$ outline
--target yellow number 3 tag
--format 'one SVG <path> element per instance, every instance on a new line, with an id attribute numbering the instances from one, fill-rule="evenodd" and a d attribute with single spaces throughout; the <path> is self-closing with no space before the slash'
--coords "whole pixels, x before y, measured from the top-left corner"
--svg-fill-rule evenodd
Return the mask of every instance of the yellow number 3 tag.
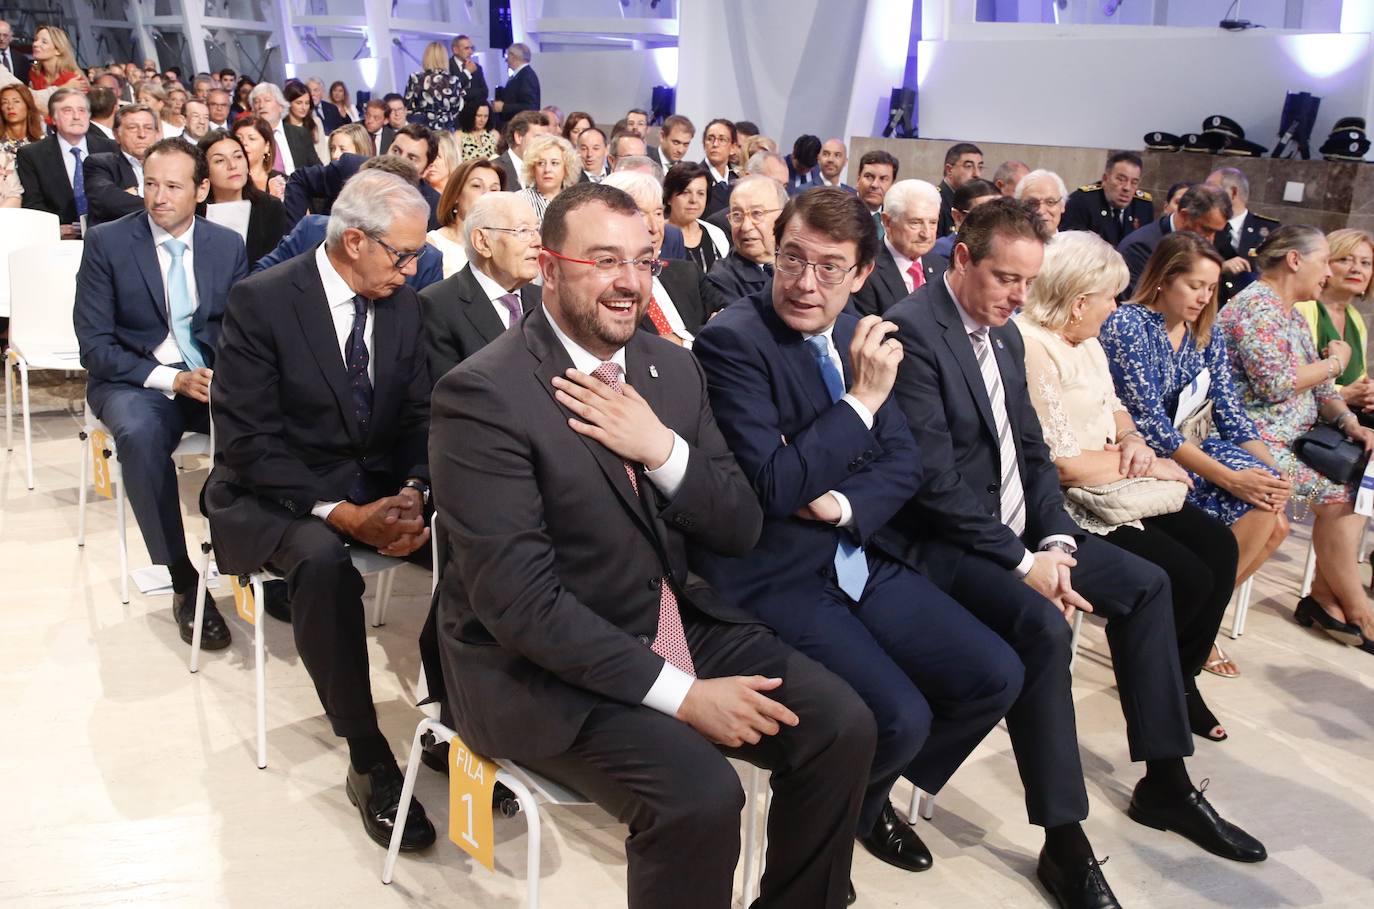
<path id="1" fill-rule="evenodd" d="M 473 752 L 455 734 L 449 748 L 450 811 L 449 838 L 491 871 L 494 866 L 494 840 L 492 802 L 498 768 L 493 762 Z"/>
<path id="2" fill-rule="evenodd" d="M 113 498 L 113 486 L 110 462 L 110 440 L 108 434 L 103 431 L 95 430 L 90 433 L 91 452 L 93 467 L 92 481 L 96 493 L 105 498 Z"/>

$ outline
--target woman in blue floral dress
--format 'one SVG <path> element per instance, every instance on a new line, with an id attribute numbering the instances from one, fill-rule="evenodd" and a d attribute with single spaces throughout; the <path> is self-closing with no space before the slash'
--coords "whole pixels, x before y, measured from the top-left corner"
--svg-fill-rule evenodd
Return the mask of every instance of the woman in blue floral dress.
<path id="1" fill-rule="evenodd" d="M 1294 617 L 1305 626 L 1316 624 L 1340 642 L 1374 651 L 1374 614 L 1359 579 L 1357 549 L 1366 519 L 1352 511 L 1356 488 L 1334 482 L 1298 460 L 1291 447 L 1294 441 L 1322 420 L 1337 426 L 1349 437 L 1374 452 L 1374 432 L 1362 426 L 1331 381 L 1344 370 L 1352 351 L 1343 341 L 1333 341 L 1319 355 L 1306 320 L 1295 309 L 1296 302 L 1316 298 L 1329 275 L 1329 247 L 1323 234 L 1314 227 L 1289 225 L 1273 232 L 1256 252 L 1254 263 L 1261 276 L 1233 299 L 1218 320 L 1228 347 L 1236 383 L 1243 405 L 1292 484 L 1293 495 L 1311 506 L 1314 516 L 1312 536 L 1317 565 L 1311 595 L 1300 600 Z"/>
<path id="2" fill-rule="evenodd" d="M 1283 511 L 1289 491 L 1272 454 L 1244 408 L 1232 380 L 1226 343 L 1216 325 L 1218 284 L 1222 261 L 1213 246 L 1194 233 L 1181 231 L 1167 234 L 1145 267 L 1134 298 L 1109 318 L 1100 335 L 1118 395 L 1146 440 L 1159 456 L 1172 458 L 1190 472 L 1194 485 L 1188 500 L 1232 528 L 1240 549 L 1237 584 L 1248 579 L 1280 544 L 1289 530 Z M 1213 419 L 1190 439 L 1178 424 L 1209 402 Z M 1189 414 L 1179 414 L 1180 398 L 1190 397 Z M 1205 381 L 1205 393 L 1196 392 Z"/>

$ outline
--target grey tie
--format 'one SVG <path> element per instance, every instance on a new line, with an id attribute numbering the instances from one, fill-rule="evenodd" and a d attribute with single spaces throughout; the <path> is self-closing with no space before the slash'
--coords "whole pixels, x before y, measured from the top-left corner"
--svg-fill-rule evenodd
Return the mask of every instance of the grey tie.
<path id="1" fill-rule="evenodd" d="M 1011 436 L 1003 389 L 997 364 L 989 343 L 988 328 L 969 333 L 991 406 L 998 437 L 1001 470 L 1000 495 L 1000 511 L 1003 522 L 1019 537 L 1024 531 L 1026 523 L 1024 493 L 1016 456 L 1015 443 Z"/>

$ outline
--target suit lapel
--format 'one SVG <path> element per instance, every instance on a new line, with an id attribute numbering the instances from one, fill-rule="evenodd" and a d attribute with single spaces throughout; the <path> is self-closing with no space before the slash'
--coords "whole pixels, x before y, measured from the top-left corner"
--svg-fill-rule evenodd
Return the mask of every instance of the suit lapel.
<path id="1" fill-rule="evenodd" d="M 197 303 L 192 322 L 193 335 L 203 328 L 208 313 L 214 303 L 213 263 L 211 256 L 209 232 L 200 218 L 195 219 L 192 241 L 197 252 L 193 256 Z"/>
<path id="2" fill-rule="evenodd" d="M 495 311 L 485 292 L 474 276 L 466 273 L 466 269 L 460 273 L 459 303 L 463 315 L 486 343 L 490 343 L 502 334 L 505 329 Z"/>
<path id="3" fill-rule="evenodd" d="M 312 255 L 300 264 L 296 278 L 296 286 L 301 293 L 294 300 L 296 315 L 310 351 L 333 394 L 351 438 L 358 442 L 362 441 L 361 431 L 353 411 L 351 391 L 347 383 L 347 373 L 320 277 Z M 376 345 L 377 329 L 374 325 L 374 349 Z M 373 374 L 380 374 L 381 362 Z"/>
<path id="4" fill-rule="evenodd" d="M 133 253 L 136 264 L 146 284 L 158 314 L 164 325 L 168 325 L 167 304 L 163 284 L 162 274 L 151 232 L 146 216 L 139 216 L 133 220 L 131 229 Z"/>
<path id="5" fill-rule="evenodd" d="M 783 360 L 790 373 L 793 386 L 802 390 L 813 409 L 813 420 L 829 409 L 834 404 L 822 378 L 815 356 L 800 333 L 786 325 L 777 314 L 767 294 L 761 300 L 751 299 L 750 303 L 759 307 L 761 317 L 773 336 Z M 850 365 L 845 360 L 846 372 Z M 837 348 L 840 342 L 836 337 Z"/>
<path id="6" fill-rule="evenodd" d="M 909 295 L 897 264 L 884 243 L 880 249 L 879 264 L 879 276 L 887 286 L 890 297 L 894 302 L 901 300 Z"/>
<path id="7" fill-rule="evenodd" d="M 543 390 L 553 399 L 556 390 L 552 384 L 553 377 L 563 377 L 566 370 L 574 366 L 572 360 L 540 311 L 523 320 L 522 327 L 527 345 L 538 361 L 535 374 Z M 596 441 L 569 429 L 592 456 L 613 490 L 636 520 L 652 533 L 642 509 L 642 503 L 630 484 L 623 460 Z M 574 414 L 554 400 L 565 417 L 574 418 Z"/>
<path id="8" fill-rule="evenodd" d="M 972 344 L 956 306 L 942 282 L 934 287 L 935 295 L 931 302 L 939 307 L 941 322 L 945 326 L 944 341 L 951 351 L 990 434 L 995 441 L 999 437 L 982 373 L 972 348 Z"/>

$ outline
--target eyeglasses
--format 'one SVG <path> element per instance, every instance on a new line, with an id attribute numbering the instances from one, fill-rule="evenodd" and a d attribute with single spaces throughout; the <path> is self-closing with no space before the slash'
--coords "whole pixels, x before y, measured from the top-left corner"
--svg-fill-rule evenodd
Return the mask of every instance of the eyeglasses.
<path id="1" fill-rule="evenodd" d="M 401 252 L 379 238 L 370 234 L 364 234 L 371 240 L 376 243 L 394 257 L 393 267 L 398 271 L 402 270 L 409 264 L 418 258 L 424 249 L 408 252 Z"/>
<path id="2" fill-rule="evenodd" d="M 1027 198 L 1024 200 L 1036 208 L 1052 208 L 1057 206 L 1063 201 L 1062 197 L 1057 197 L 1053 198 L 1045 198 L 1041 199 Z"/>
<path id="3" fill-rule="evenodd" d="M 747 211 L 731 209 L 727 217 L 730 224 L 738 226 L 742 224 L 747 218 L 757 224 L 762 224 L 764 216 L 781 211 L 781 208 L 761 209 L 755 208 Z"/>
<path id="4" fill-rule="evenodd" d="M 663 266 L 662 260 L 652 257 L 621 260 L 609 255 L 599 256 L 591 260 L 568 257 L 545 246 L 543 250 L 558 259 L 578 264 L 592 265 L 599 273 L 607 274 L 620 269 L 627 265 L 631 266 L 637 271 L 646 272 L 654 276 L 661 274 Z"/>
<path id="5" fill-rule="evenodd" d="M 808 267 L 813 268 L 818 282 L 829 285 L 835 285 L 841 283 L 849 272 L 857 268 L 857 264 L 844 268 L 831 263 L 813 263 L 791 254 L 776 254 L 775 259 L 775 267 L 778 272 L 790 277 L 800 277 Z"/>
<path id="6" fill-rule="evenodd" d="M 514 234 L 518 240 L 528 243 L 537 241 L 541 234 L 540 229 L 524 226 L 516 228 L 498 227 L 491 226 L 478 228 L 484 230 L 491 230 L 510 233 Z"/>

